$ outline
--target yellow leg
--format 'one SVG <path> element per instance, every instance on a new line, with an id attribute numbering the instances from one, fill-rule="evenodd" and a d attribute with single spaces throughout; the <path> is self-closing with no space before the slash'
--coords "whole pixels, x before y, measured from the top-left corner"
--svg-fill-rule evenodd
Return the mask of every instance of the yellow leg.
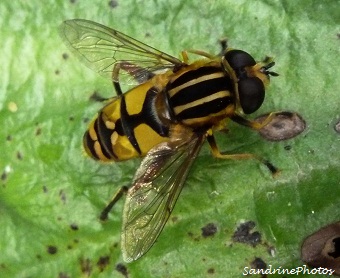
<path id="1" fill-rule="evenodd" d="M 199 50 L 195 50 L 191 49 L 189 50 L 187 50 L 187 52 L 195 54 L 201 56 L 211 59 L 217 58 L 216 57 L 216 55 L 213 55 L 204 51 Z"/>
<path id="2" fill-rule="evenodd" d="M 187 51 L 182 51 L 181 53 L 183 62 L 186 64 L 190 63 L 189 62 L 189 59 Z"/>
<path id="3" fill-rule="evenodd" d="M 100 220 L 104 221 L 107 220 L 108 216 L 108 214 L 111 210 L 115 204 L 123 195 L 124 194 L 128 191 L 128 187 L 127 186 L 123 186 L 118 190 L 112 198 L 110 202 L 108 204 L 102 211 L 100 215 Z"/>
<path id="4" fill-rule="evenodd" d="M 225 53 L 228 47 L 227 46 L 227 40 L 228 39 L 224 38 L 219 41 L 219 42 L 221 46 L 221 51 L 218 55 L 214 55 L 200 50 L 190 49 L 186 51 L 182 51 L 182 55 L 184 63 L 188 64 L 188 56 L 187 54 L 188 52 L 194 54 L 205 57 L 209 59 L 215 59 L 216 57 L 223 56 Z"/>
<path id="5" fill-rule="evenodd" d="M 259 130 L 271 122 L 272 120 L 276 115 L 282 113 L 279 111 L 277 112 L 271 112 L 264 121 L 260 123 L 255 121 L 248 120 L 236 114 L 230 117 L 234 122 L 236 122 L 241 125 L 249 127 L 256 130 Z"/>
<path id="6" fill-rule="evenodd" d="M 250 153 L 236 154 L 229 154 L 221 153 L 219 150 L 214 137 L 211 133 L 207 135 L 207 140 L 211 148 L 212 153 L 215 157 L 223 159 L 241 160 L 242 159 L 255 159 L 262 163 L 263 164 L 271 171 L 272 175 L 275 175 L 279 173 L 279 170 L 272 164 L 267 160 L 263 159 L 263 158 L 256 155 Z"/>

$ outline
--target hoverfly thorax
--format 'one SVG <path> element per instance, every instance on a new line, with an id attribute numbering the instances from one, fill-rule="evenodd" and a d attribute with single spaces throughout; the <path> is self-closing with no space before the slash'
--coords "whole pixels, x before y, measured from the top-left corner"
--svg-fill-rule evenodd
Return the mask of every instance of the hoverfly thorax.
<path id="1" fill-rule="evenodd" d="M 246 114 L 250 114 L 258 110 L 264 101 L 265 95 L 265 88 L 269 83 L 269 75 L 277 76 L 277 74 L 267 70 L 275 64 L 272 58 L 267 57 L 263 62 L 256 63 L 253 57 L 245 51 L 232 49 L 228 49 L 222 59 L 222 66 L 229 74 L 234 82 L 235 90 L 235 95 L 236 106 L 238 110 L 240 109 Z"/>
<path id="2" fill-rule="evenodd" d="M 174 120 L 179 123 L 194 128 L 210 127 L 226 117 L 226 108 L 233 105 L 233 88 L 232 81 L 228 75 L 222 70 L 219 62 L 213 61 L 211 62 L 203 63 L 187 66 L 170 78 L 168 83 L 165 88 L 166 101 L 168 105 L 168 109 Z"/>

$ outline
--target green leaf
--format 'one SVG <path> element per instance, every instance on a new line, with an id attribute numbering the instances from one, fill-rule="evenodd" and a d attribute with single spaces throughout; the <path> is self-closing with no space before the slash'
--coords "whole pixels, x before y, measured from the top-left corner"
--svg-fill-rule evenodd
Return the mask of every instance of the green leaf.
<path id="1" fill-rule="evenodd" d="M 338 1 L 209 1 L 163 0 L 145 1 L 121 0 L 113 9 L 107 1 L 51 1 L 42 3 L 37 1 L 3 1 L 0 5 L 1 14 L 0 134 L 0 227 L 0 275 L 6 277 L 124 277 L 124 265 L 129 277 L 241 277 L 244 270 L 257 257 L 276 268 L 295 268 L 304 264 L 299 258 L 301 245 L 304 238 L 324 225 L 339 220 L 340 182 L 340 134 L 333 129 L 340 119 L 339 90 L 340 86 L 339 25 Z M 254 161 L 221 161 L 212 157 L 206 145 L 194 165 L 171 218 L 154 246 L 142 259 L 128 265 L 123 263 L 120 250 L 120 238 L 122 201 L 116 205 L 105 223 L 99 221 L 98 216 L 105 205 L 120 186 L 129 184 L 140 160 L 111 164 L 102 164 L 85 157 L 81 148 L 83 134 L 100 105 L 88 100 L 94 90 L 107 97 L 112 96 L 112 84 L 85 67 L 65 48 L 56 30 L 63 19 L 84 18 L 110 26 L 170 54 L 175 55 L 184 49 L 200 49 L 213 53 L 219 52 L 218 38 L 227 37 L 229 46 L 247 51 L 259 60 L 266 55 L 275 56 L 275 70 L 281 76 L 272 79 L 264 105 L 255 116 L 272 111 L 286 110 L 299 113 L 307 123 L 307 129 L 295 139 L 279 142 L 266 142 L 255 131 L 230 123 L 228 135 L 218 135 L 219 148 L 235 153 L 252 152 L 267 158 L 281 170 L 281 174 L 273 178 L 265 167 Z M 255 220 L 256 229 L 262 236 L 262 244 L 255 246 L 232 242 L 232 236 L 241 222 Z M 218 227 L 215 235 L 203 238 L 201 228 L 212 222 Z M 275 257 L 268 254 L 268 246 L 275 249 Z"/>

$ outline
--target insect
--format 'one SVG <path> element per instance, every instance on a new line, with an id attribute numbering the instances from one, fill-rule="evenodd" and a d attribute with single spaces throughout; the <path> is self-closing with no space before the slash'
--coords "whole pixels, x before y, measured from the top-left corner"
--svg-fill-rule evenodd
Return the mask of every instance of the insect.
<path id="1" fill-rule="evenodd" d="M 243 159 L 254 158 L 265 164 L 273 174 L 278 170 L 267 161 L 253 154 L 227 154 L 219 151 L 213 133 L 226 129 L 226 121 L 230 119 L 242 125 L 258 130 L 270 121 L 273 113 L 263 122 L 259 123 L 246 119 L 243 115 L 252 113 L 259 109 L 265 98 L 265 88 L 269 82 L 269 77 L 278 75 L 269 70 L 274 64 L 273 59 L 268 57 L 262 62 L 256 62 L 251 55 L 243 51 L 225 47 L 220 55 L 213 55 L 200 51 L 188 51 L 202 58 L 189 64 L 187 52 L 182 52 L 182 60 L 176 58 L 140 42 L 113 29 L 88 20 L 75 19 L 63 22 L 60 28 L 60 34 L 66 44 L 77 57 L 95 71 L 112 80 L 117 96 L 109 100 L 91 123 L 84 136 L 83 144 L 87 154 L 94 159 L 102 161 L 121 161 L 137 157 L 144 157 L 135 175 L 130 188 L 122 187 L 103 211 L 101 216 L 104 220 L 116 201 L 126 192 L 126 200 L 124 205 L 121 244 L 123 259 L 128 262 L 138 259 L 148 251 L 159 236 L 173 209 L 187 177 L 189 170 L 203 143 L 207 140 L 215 157 L 226 159 Z M 121 87 L 121 82 L 138 84 L 123 94 Z"/>

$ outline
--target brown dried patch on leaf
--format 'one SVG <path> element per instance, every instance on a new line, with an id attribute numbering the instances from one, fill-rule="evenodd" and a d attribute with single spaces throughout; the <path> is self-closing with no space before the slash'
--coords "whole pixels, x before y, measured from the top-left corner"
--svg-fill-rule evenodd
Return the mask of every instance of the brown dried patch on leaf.
<path id="1" fill-rule="evenodd" d="M 301 259 L 305 262 L 311 267 L 317 268 L 320 267 L 329 269 L 333 269 L 335 274 L 340 275 L 340 222 L 335 222 L 320 229 L 306 238 L 303 243 L 301 250 Z"/>
<path id="2" fill-rule="evenodd" d="M 295 137 L 304 131 L 306 127 L 306 123 L 304 119 L 298 114 L 293 112 L 281 112 L 276 114 L 272 120 L 265 126 L 259 130 L 259 134 L 264 138 L 269 141 L 281 141 L 293 138 Z M 266 114 L 254 119 L 258 122 L 263 122 L 267 118 L 269 114 Z"/>

